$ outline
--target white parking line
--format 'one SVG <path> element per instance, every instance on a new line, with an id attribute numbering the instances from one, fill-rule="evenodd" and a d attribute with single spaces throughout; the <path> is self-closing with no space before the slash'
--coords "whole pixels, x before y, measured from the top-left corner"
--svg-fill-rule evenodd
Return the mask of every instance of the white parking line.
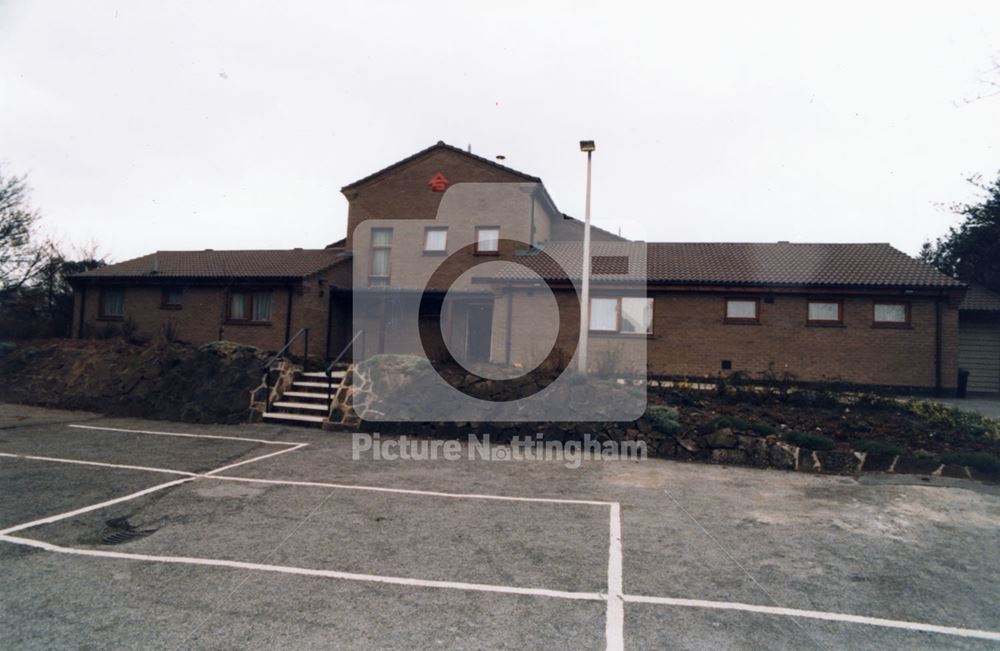
<path id="1" fill-rule="evenodd" d="M 174 486 L 193 481 L 196 477 L 187 477 L 161 484 L 127 495 L 59 514 L 27 522 L 0 530 L 0 538 L 6 538 L 8 534 L 34 527 L 55 522 L 78 515 L 130 500 Z"/>
<path id="2" fill-rule="evenodd" d="M 20 524 L 0 530 L 0 536 L 30 528 L 59 521 L 85 513 L 97 510 L 120 503 L 129 501 L 145 495 L 198 479 L 213 478 L 213 474 L 227 469 L 254 462 L 296 450 L 307 444 L 298 444 L 292 447 L 263 455 L 244 461 L 222 467 L 203 474 L 194 474 L 164 469 L 149 469 L 178 474 L 189 475 L 177 480 L 156 485 L 127 495 L 59 514 Z M 67 463 L 81 463 L 77 460 L 49 458 L 46 460 Z M 95 462 L 87 462 L 86 465 L 117 467 L 116 464 L 106 464 Z"/>
<path id="3" fill-rule="evenodd" d="M 294 486 L 326 488 L 419 495 L 426 496 L 465 499 L 477 499 L 524 502 L 595 506 L 612 506 L 612 502 L 555 498 L 541 498 L 485 494 L 467 493 L 454 493 L 411 489 L 407 489 L 310 481 L 278 480 L 215 475 L 211 479 L 230 481 Z"/>
<path id="4" fill-rule="evenodd" d="M 7 535 L 0 532 L 0 541 L 31 547 L 61 554 L 112 559 L 231 568 L 336 579 L 420 587 L 522 595 L 585 601 L 616 601 L 601 593 L 563 591 L 546 589 L 407 578 L 244 562 L 221 559 L 152 555 L 65 547 L 37 540 Z M 728 610 L 867 625 L 996 641 L 1000 641 L 1000 632 L 938 625 L 829 612 L 783 608 L 742 603 L 634 595 L 621 595 L 623 602 L 653 604 L 719 610 Z M 609 640 L 607 649 L 620 649 L 616 640 Z"/>
<path id="5" fill-rule="evenodd" d="M 740 611 L 812 619 L 868 625 L 924 632 L 936 633 L 953 636 L 1000 641 L 1000 632 L 938 625 L 830 612 L 748 604 L 735 602 L 725 602 L 678 598 L 625 595 L 624 600 L 630 603 L 643 603 L 708 609 Z"/>
<path id="6" fill-rule="evenodd" d="M 309 444 L 298 444 L 288 449 L 266 454 L 216 469 L 206 473 L 193 473 L 172 469 L 153 467 L 135 466 L 61 458 L 2 453 L 0 455 L 13 458 L 35 459 L 61 463 L 86 465 L 100 467 L 133 469 L 170 474 L 184 475 L 193 479 L 205 479 L 262 484 L 322 488 L 391 493 L 462 499 L 475 499 L 572 505 L 603 506 L 612 506 L 612 502 L 555 498 L 544 498 L 483 494 L 468 494 L 433 491 L 323 482 L 269 479 L 219 475 L 216 474 L 243 465 L 297 450 Z M 120 499 L 127 502 L 128 495 Z"/>
<path id="7" fill-rule="evenodd" d="M 120 469 L 135 470 L 150 472 L 181 475 L 193 477 L 199 476 L 198 474 L 184 471 L 162 468 L 100 462 L 50 457 L 34 455 L 11 453 L 0 453 L 0 457 L 44 461 L 100 467 Z"/>
<path id="8" fill-rule="evenodd" d="M 221 472 L 300 449 L 309 444 L 248 438 L 139 430 L 70 424 L 73 428 L 130 433 L 227 440 L 287 446 L 281 450 L 224 466 L 202 474 L 169 469 L 7 453 L 0 453 L 0 457 L 36 460 L 182 475 L 181 478 L 100 503 L 0 530 L 0 541 L 69 555 L 126 560 L 221 567 L 407 586 L 512 594 L 586 601 L 603 601 L 607 603 L 606 636 L 608 650 L 619 651 L 624 647 L 624 603 L 637 603 L 718 610 L 726 610 L 866 625 L 996 641 L 1000 641 L 1000 632 L 829 612 L 731 602 L 624 594 L 622 580 L 621 515 L 618 502 L 455 493 L 320 482 L 280 480 L 222 476 Z M 51 523 L 133 499 L 174 486 L 202 479 L 281 485 L 330 488 L 454 498 L 601 506 L 610 506 L 608 578 L 608 594 L 580 592 L 385 576 L 217 559 L 152 555 L 67 547 L 8 534 Z"/>
<path id="9" fill-rule="evenodd" d="M 621 651 L 624 647 L 624 613 L 623 590 L 623 568 L 621 538 L 621 524 L 620 507 L 619 503 L 613 503 L 610 508 L 609 553 L 608 570 L 608 589 L 606 615 L 606 648 L 610 651 Z"/>
<path id="10" fill-rule="evenodd" d="M 74 424 L 70 424 L 69 427 L 79 429 L 93 430 L 124 433 L 134 433 L 176 437 L 195 438 L 249 442 L 270 445 L 308 445 L 304 443 L 241 437 L 184 433 L 143 430 L 86 425 Z"/>
<path id="11" fill-rule="evenodd" d="M 117 559 L 192 565 L 222 567 L 347 580 L 390 584 L 417 587 L 439 588 L 483 592 L 524 595 L 587 601 L 604 601 L 604 595 L 594 592 L 578 592 L 508 586 L 397 577 L 255 563 L 218 559 L 151 555 L 64 547 L 36 540 L 0 534 L 0 540 L 11 543 L 63 554 Z"/>

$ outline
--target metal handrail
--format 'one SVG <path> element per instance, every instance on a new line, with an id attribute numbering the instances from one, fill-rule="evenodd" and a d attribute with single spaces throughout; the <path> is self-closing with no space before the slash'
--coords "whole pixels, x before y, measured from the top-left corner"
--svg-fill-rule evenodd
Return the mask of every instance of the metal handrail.
<path id="1" fill-rule="evenodd" d="M 304 347 L 303 370 L 307 370 L 308 364 L 308 328 L 303 327 L 292 337 L 288 341 L 281 350 L 270 359 L 264 366 L 267 410 L 271 406 L 270 402 L 271 398 L 271 374 L 272 366 L 280 359 L 281 359 L 295 341 L 302 335 L 304 339 Z"/>
<path id="2" fill-rule="evenodd" d="M 304 355 L 305 363 L 308 363 L 308 327 L 303 327 L 293 336 L 289 340 L 280 351 L 269 360 L 265 366 L 266 368 L 270 369 L 273 364 L 281 358 L 282 358 L 287 351 L 300 335 L 304 335 Z"/>
<path id="3" fill-rule="evenodd" d="M 332 371 L 335 365 L 343 358 L 347 351 L 363 333 L 363 330 L 359 330 L 354 336 L 335 358 L 326 368 L 325 372 L 326 376 L 328 393 L 327 397 L 329 402 L 332 402 Z"/>

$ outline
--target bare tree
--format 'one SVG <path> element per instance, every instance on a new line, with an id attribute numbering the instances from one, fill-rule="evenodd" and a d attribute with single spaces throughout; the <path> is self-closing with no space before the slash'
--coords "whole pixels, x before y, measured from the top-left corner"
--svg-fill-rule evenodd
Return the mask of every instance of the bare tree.
<path id="1" fill-rule="evenodd" d="M 36 246 L 33 240 L 36 224 L 39 218 L 38 213 L 30 207 L 28 200 L 28 187 L 24 177 L 6 176 L 0 169 L 0 291 L 18 289 L 28 282 L 43 263 L 45 256 L 44 247 Z"/>

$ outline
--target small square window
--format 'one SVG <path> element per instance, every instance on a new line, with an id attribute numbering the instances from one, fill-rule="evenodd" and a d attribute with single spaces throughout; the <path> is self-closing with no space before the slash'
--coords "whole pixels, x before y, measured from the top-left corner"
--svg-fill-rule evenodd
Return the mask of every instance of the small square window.
<path id="1" fill-rule="evenodd" d="M 910 324 L 910 311 L 908 303 L 898 302 L 875 302 L 873 309 L 873 317 L 874 325 L 888 327 L 904 327 Z"/>
<path id="2" fill-rule="evenodd" d="M 447 228 L 437 227 L 428 227 L 425 229 L 424 248 L 424 252 L 429 253 L 442 253 L 446 252 L 447 244 Z"/>
<path id="3" fill-rule="evenodd" d="M 475 252 L 479 254 L 497 254 L 499 251 L 499 239 L 500 229 L 497 227 L 481 227 L 476 230 Z"/>
<path id="4" fill-rule="evenodd" d="M 839 324 L 843 322 L 842 305 L 839 301 L 809 301 L 807 308 L 807 323 L 815 325 L 828 325 Z"/>
<path id="5" fill-rule="evenodd" d="M 161 300 L 161 307 L 168 309 L 180 309 L 182 306 L 182 299 L 183 293 L 181 288 L 173 287 L 163 289 Z"/>
<path id="6" fill-rule="evenodd" d="M 117 320 L 124 317 L 124 289 L 108 289 L 101 290 L 99 304 L 99 318 Z"/>
<path id="7" fill-rule="evenodd" d="M 759 320 L 759 301 L 756 299 L 726 299 L 725 320 L 728 323 L 757 323 Z"/>

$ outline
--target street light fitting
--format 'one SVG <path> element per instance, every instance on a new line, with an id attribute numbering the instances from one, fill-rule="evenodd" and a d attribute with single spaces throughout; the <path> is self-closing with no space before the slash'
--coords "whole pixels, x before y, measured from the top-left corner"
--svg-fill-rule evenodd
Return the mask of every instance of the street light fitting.
<path id="1" fill-rule="evenodd" d="M 596 149 L 594 140 L 585 140 L 580 142 L 580 150 L 583 152 L 592 152 Z"/>

